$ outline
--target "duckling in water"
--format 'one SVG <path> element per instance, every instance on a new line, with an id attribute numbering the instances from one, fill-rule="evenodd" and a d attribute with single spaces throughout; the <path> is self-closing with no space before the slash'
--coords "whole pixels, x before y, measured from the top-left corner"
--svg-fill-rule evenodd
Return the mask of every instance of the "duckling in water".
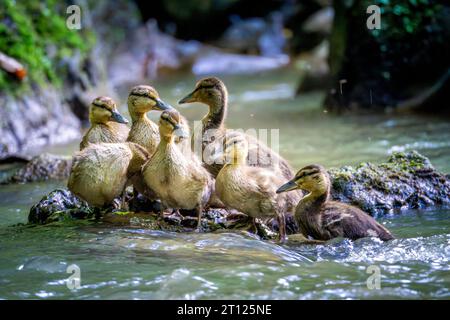
<path id="1" fill-rule="evenodd" d="M 144 148 L 137 144 L 128 142 L 126 143 L 103 143 L 90 145 L 81 151 L 75 154 L 71 171 L 68 182 L 68 186 L 69 190 L 79 197 L 86 201 L 91 205 L 101 208 L 112 203 L 114 199 L 123 193 L 129 181 L 140 175 L 142 165 L 148 160 L 150 155 Z"/>
<path id="2" fill-rule="evenodd" d="M 297 189 L 302 189 L 311 192 L 298 203 L 295 213 L 296 219 L 303 234 L 318 240 L 327 240 L 338 237 L 346 237 L 354 240 L 359 238 L 368 237 L 378 237 L 384 241 L 394 239 L 391 233 L 368 214 L 356 207 L 343 203 L 330 200 L 330 192 L 331 182 L 328 174 L 324 167 L 317 165 L 311 165 L 305 167 L 298 171 L 294 178 L 280 187 L 276 192 L 279 193 Z"/>
<path id="3" fill-rule="evenodd" d="M 162 112 L 159 123 L 159 132 L 161 137 L 161 141 L 152 157 L 144 166 L 142 170 L 145 183 L 156 195 L 160 199 L 163 206 L 167 208 L 192 210 L 196 208 L 198 216 L 198 225 L 197 230 L 199 230 L 201 225 L 201 214 L 210 197 L 214 187 L 213 180 L 208 172 L 193 153 L 187 154 L 183 153 L 180 145 L 176 144 L 175 140 L 176 136 L 186 138 L 187 136 L 181 123 L 181 117 L 175 109 Z"/>
<path id="4" fill-rule="evenodd" d="M 249 144 L 249 153 L 247 163 L 252 166 L 272 168 L 287 179 L 293 178 L 293 171 L 287 161 L 256 138 L 246 134 L 231 130 L 226 130 L 224 124 L 228 107 L 228 92 L 223 82 L 216 77 L 210 77 L 198 81 L 194 90 L 189 94 L 179 101 L 179 104 L 198 102 L 203 103 L 209 106 L 209 112 L 202 120 L 202 153 L 216 153 L 212 157 L 203 159 L 209 172 L 215 177 L 223 166 L 223 161 L 216 161 L 223 158 L 219 153 L 222 152 L 224 140 L 227 140 L 229 136 L 243 135 Z M 210 136 L 213 131 L 214 141 Z M 206 148 L 207 152 L 203 152 Z"/>
<path id="5" fill-rule="evenodd" d="M 285 179 L 276 175 L 272 170 L 265 168 L 247 166 L 246 161 L 248 153 L 248 141 L 241 135 L 227 141 L 225 151 L 227 162 L 220 171 L 216 178 L 215 188 L 218 196 L 225 205 L 246 214 L 252 218 L 255 226 L 255 219 L 276 216 L 278 220 L 280 238 L 280 242 L 286 241 L 285 212 L 292 212 L 298 202 L 301 198 L 301 193 L 297 192 L 286 194 L 276 194 L 277 187 Z"/>
<path id="6" fill-rule="evenodd" d="M 140 86 L 133 87 L 128 98 L 128 108 L 132 121 L 132 126 L 127 141 L 136 143 L 144 147 L 150 154 L 150 155 L 154 153 L 160 141 L 160 137 L 157 124 L 156 124 L 147 117 L 146 113 L 152 110 L 160 110 L 160 111 L 173 109 L 170 105 L 161 100 L 157 92 L 153 87 L 145 85 L 138 85 Z"/>
<path id="7" fill-rule="evenodd" d="M 115 102 L 109 97 L 102 96 L 95 98 L 91 104 L 89 115 L 89 119 L 91 126 L 82 139 L 80 146 L 80 150 L 82 150 L 90 144 L 103 143 L 110 143 L 125 142 L 129 133 L 129 128 L 125 125 L 129 122 L 118 112 Z"/>

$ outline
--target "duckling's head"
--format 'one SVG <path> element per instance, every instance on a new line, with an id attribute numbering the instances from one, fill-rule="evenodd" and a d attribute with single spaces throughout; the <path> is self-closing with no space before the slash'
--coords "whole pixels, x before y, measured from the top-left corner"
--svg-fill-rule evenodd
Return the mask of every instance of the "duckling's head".
<path id="1" fill-rule="evenodd" d="M 249 148 L 247 140 L 241 135 L 237 135 L 235 136 L 227 137 L 225 145 L 224 153 L 225 157 L 225 163 L 230 164 L 245 164 L 248 153 Z"/>
<path id="2" fill-rule="evenodd" d="M 330 179 L 328 174 L 325 168 L 321 165 L 313 164 L 300 169 L 292 179 L 277 189 L 277 193 L 280 193 L 297 189 L 305 190 L 313 193 L 318 192 L 329 191 L 330 185 Z"/>
<path id="3" fill-rule="evenodd" d="M 152 110 L 157 110 L 162 111 L 172 109 L 172 107 L 159 98 L 159 94 L 153 87 L 146 85 L 139 85 L 134 87 L 133 87 L 128 97 L 128 105 L 129 111 L 131 115 L 138 114 L 144 114 Z"/>
<path id="4" fill-rule="evenodd" d="M 181 117 L 178 111 L 174 109 L 170 109 L 172 110 L 167 110 L 162 113 L 160 117 L 159 124 L 159 128 L 160 136 L 167 139 L 171 139 L 174 135 L 183 139 L 188 138 L 188 134 L 183 126 L 181 122 Z"/>
<path id="5" fill-rule="evenodd" d="M 91 104 L 89 118 L 91 123 L 98 123 L 105 124 L 106 122 L 113 121 L 125 124 L 129 122 L 118 112 L 117 107 L 113 99 L 105 96 L 101 96 L 94 99 Z"/>
<path id="6" fill-rule="evenodd" d="M 200 80 L 197 82 L 194 90 L 179 101 L 179 104 L 183 104 L 187 103 L 198 102 L 206 104 L 210 106 L 223 105 L 226 101 L 228 95 L 227 90 L 223 82 L 219 79 L 215 77 L 209 77 Z"/>

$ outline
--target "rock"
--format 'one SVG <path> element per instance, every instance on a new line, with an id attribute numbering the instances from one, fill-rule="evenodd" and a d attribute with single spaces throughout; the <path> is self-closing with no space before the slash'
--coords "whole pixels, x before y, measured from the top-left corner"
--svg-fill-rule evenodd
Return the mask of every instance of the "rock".
<path id="1" fill-rule="evenodd" d="M 450 179 L 444 174 L 440 173 L 435 170 L 428 159 L 415 151 L 407 153 L 394 153 L 387 162 L 378 165 L 370 163 L 363 163 L 355 168 L 347 166 L 339 169 L 333 169 L 329 171 L 333 182 L 332 195 L 333 199 L 353 204 L 371 214 L 388 213 L 398 209 L 423 208 L 436 205 L 450 204 Z"/>
<path id="2" fill-rule="evenodd" d="M 56 189 L 44 197 L 35 205 L 31 209 L 28 218 L 29 223 L 42 224 L 58 221 L 89 218 L 94 216 L 95 210 L 89 207 L 87 203 L 78 198 L 69 191 L 64 189 Z"/>
<path id="3" fill-rule="evenodd" d="M 80 122 L 71 111 L 67 103 L 65 103 L 59 91 L 50 85 L 44 89 L 34 89 L 32 92 L 17 96 L 10 95 L 5 93 L 0 93 L 0 159 L 15 155 L 21 156 L 28 153 L 39 147 L 46 145 L 59 144 L 64 143 L 77 138 L 80 136 Z"/>
<path id="4" fill-rule="evenodd" d="M 13 183 L 21 183 L 43 181 L 51 179 L 65 179 L 69 176 L 72 164 L 72 157 L 68 156 L 55 155 L 47 153 L 45 153 L 31 159 L 27 164 L 19 169 L 4 181 L 0 184 Z"/>

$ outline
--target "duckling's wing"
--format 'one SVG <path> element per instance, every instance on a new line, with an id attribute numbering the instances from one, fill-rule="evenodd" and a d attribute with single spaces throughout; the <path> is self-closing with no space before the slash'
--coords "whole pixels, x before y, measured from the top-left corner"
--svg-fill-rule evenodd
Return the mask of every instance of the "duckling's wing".
<path id="1" fill-rule="evenodd" d="M 337 237 L 344 237 L 352 239 L 357 239 L 367 237 L 378 237 L 383 240 L 387 240 L 394 239 L 390 232 L 369 215 L 358 208 L 337 202 L 329 202 L 326 206 L 322 222 L 323 229 L 330 234 L 332 238 Z"/>
<path id="2" fill-rule="evenodd" d="M 246 135 L 246 138 L 249 145 L 249 150 L 248 161 L 250 165 L 261 167 L 273 168 L 277 170 L 281 175 L 287 179 L 291 179 L 293 176 L 292 168 L 286 160 L 273 150 L 261 141 L 255 137 L 250 135 Z"/>
<path id="3" fill-rule="evenodd" d="M 111 201 L 121 193 L 127 180 L 126 174 L 130 160 L 132 156 L 130 149 L 124 144 L 98 144 L 90 146 L 75 155 L 73 164 L 68 184 L 70 190 L 90 203 L 96 204 Z"/>

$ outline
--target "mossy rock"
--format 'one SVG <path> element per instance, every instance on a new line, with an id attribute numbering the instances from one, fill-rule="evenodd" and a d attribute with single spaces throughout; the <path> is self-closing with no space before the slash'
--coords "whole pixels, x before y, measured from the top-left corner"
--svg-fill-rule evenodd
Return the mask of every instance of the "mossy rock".
<path id="1" fill-rule="evenodd" d="M 356 205 L 371 214 L 387 213 L 402 209 L 423 208 L 430 206 L 450 204 L 450 182 L 447 176 L 436 171 L 427 158 L 415 151 L 405 153 L 401 152 L 392 154 L 386 162 L 381 164 L 363 163 L 355 168 L 347 166 L 339 169 L 334 168 L 329 170 L 332 181 L 332 195 L 334 199 Z"/>

